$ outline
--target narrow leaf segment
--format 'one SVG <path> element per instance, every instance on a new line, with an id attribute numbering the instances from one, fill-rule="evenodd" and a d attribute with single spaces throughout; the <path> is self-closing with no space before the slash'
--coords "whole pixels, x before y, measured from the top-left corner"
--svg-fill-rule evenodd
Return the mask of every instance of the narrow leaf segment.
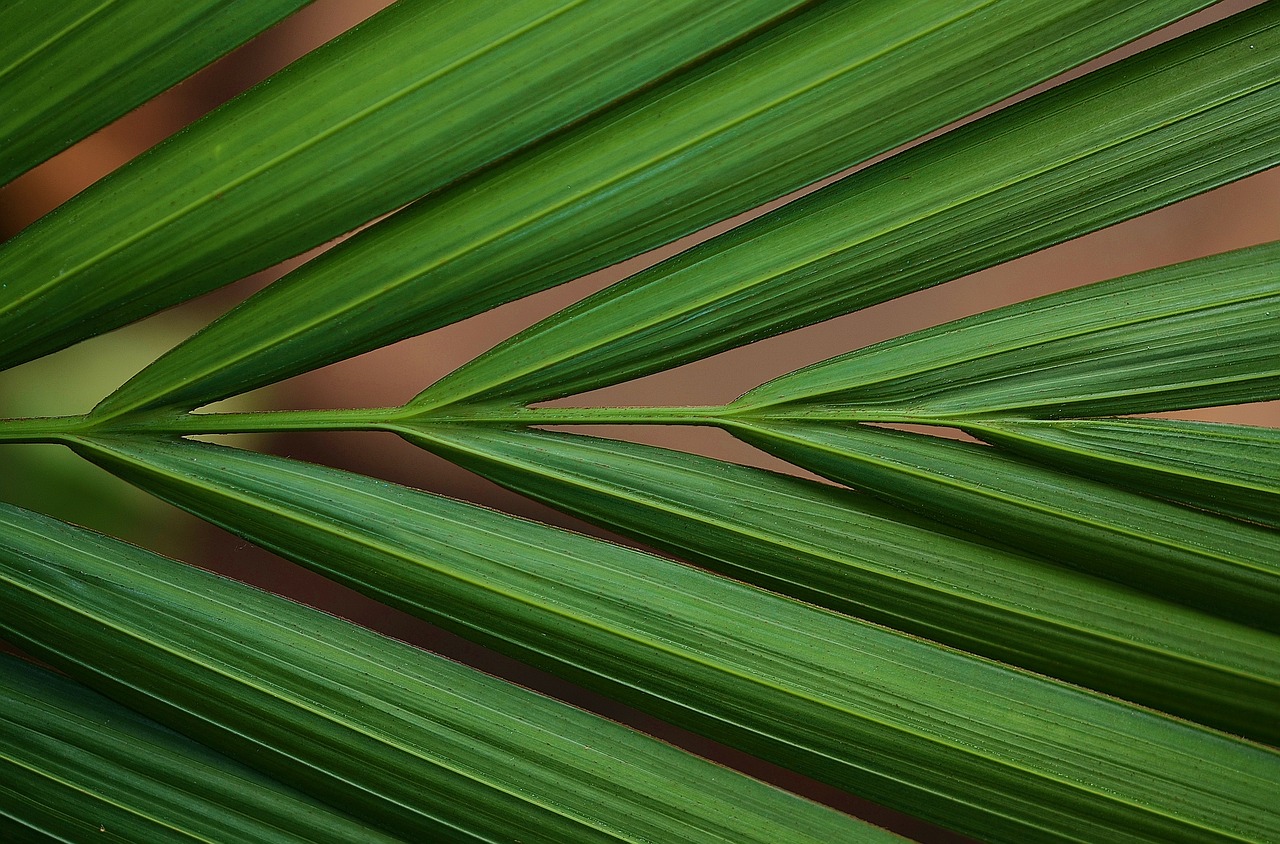
<path id="1" fill-rule="evenodd" d="M 774 380 L 742 396 L 733 406 L 753 414 L 853 410 L 947 424 L 969 416 L 1084 416 L 1136 413 L 1258 401 L 1280 396 L 1280 241 L 1069 290 L 917 332 L 819 363 Z"/>
<path id="2" fill-rule="evenodd" d="M 972 123 L 858 173 L 626 280 L 549 318 L 431 386 L 411 404 L 425 411 L 449 403 L 501 400 L 518 404 L 551 399 L 628 380 L 929 287 L 1140 214 L 1280 163 L 1280 4 L 1267 3 Z"/>
<path id="3" fill-rule="evenodd" d="M 65 842 L 218 842 L 222 844 L 394 844 L 397 840 L 160 726 L 78 684 L 6 655 L 0 655 L 0 824 L 6 818 L 16 830 L 10 841 L 47 840 Z"/>
<path id="4" fill-rule="evenodd" d="M 526 147 L 791 13 L 803 0 L 759 0 L 709 5 L 699 0 L 495 0 L 483 3 L 403 0 L 307 56 L 98 183 L 0 248 L 0 367 L 29 360 L 210 290 L 308 249 Z"/>
<path id="5" fill-rule="evenodd" d="M 476 427 L 403 426 L 405 438 L 523 494 L 728 575 L 800 599 L 1273 744 L 1280 744 L 1275 702 L 1280 701 L 1280 638 L 990 544 L 847 490 L 659 448 L 575 435 Z"/>
<path id="6" fill-rule="evenodd" d="M 103 416 L 163 405 L 193 407 L 327 364 L 455 321 L 633 256 L 900 145 L 1203 5 L 1205 0 L 876 0 L 820 3 L 726 53 L 488 172 L 444 191 L 347 241 L 259 294 L 157 363 L 100 406 Z M 1217 183 L 1242 166 L 1239 154 L 1224 150 L 1210 182 Z M 741 4 L 692 3 L 694 17 Z M 1168 154 L 1183 162 L 1193 151 L 1176 146 Z M 636 17 L 652 16 L 652 3 L 642 3 Z M 1097 139 L 1115 128 L 1107 120 L 1097 128 Z M 1143 112 L 1147 119 L 1169 120 L 1171 114 Z M 1230 86 L 1237 74 L 1215 70 Z M 519 97 L 533 89 L 524 79 Z"/>
<path id="7" fill-rule="evenodd" d="M 5 183 L 179 81 L 306 4 L 311 0 L 258 0 L 248 3 L 227 3 L 222 0 L 184 0 L 180 3 L 157 3 L 152 0 L 94 0 L 90 2 L 46 2 L 42 0 L 7 0 L 0 8 L 0 88 L 4 93 L 4 106 L 0 111 L 0 185 Z"/>
<path id="8" fill-rule="evenodd" d="M 662 842 L 897 841 L 895 836 L 694 757 L 626 728 L 302 606 L 104 537 L 26 511 L 0 505 L 0 631 L 27 650 L 101 692 L 408 841 Z"/>
<path id="9" fill-rule="evenodd" d="M 999 418 L 966 428 L 973 434 L 1029 458 L 1150 495 L 1280 529 L 1280 431 L 1270 428 L 1151 419 L 1042 421 Z"/>
<path id="10" fill-rule="evenodd" d="M 1103 483 L 1054 471 L 983 446 L 923 435 L 856 425 L 775 422 L 743 423 L 731 427 L 734 434 L 795 464 L 933 517 L 1077 568 L 1238 622 L 1280 631 L 1280 534 L 1118 489 Z"/>
<path id="11" fill-rule="evenodd" d="M 341 471 L 204 444 L 124 440 L 86 440 L 77 445 L 80 453 L 160 496 L 366 593 L 741 749 L 891 806 L 991 841 L 1111 840 L 1116 837 L 1163 842 L 1265 838 L 1280 832 L 1271 793 L 1280 771 L 1280 756 L 1255 745 L 826 611 L 645 554 Z"/>

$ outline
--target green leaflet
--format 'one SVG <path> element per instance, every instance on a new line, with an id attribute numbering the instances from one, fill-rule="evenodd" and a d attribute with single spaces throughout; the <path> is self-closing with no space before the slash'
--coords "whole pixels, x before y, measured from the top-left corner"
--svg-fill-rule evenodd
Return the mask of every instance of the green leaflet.
<path id="1" fill-rule="evenodd" d="M 580 436 L 480 427 L 473 429 L 404 426 L 405 438 L 521 493 L 736 578 L 836 610 L 1273 744 L 1280 743 L 1275 701 L 1280 700 L 1280 638 L 1184 608 L 1111 583 L 944 532 L 941 524 L 913 521 L 907 513 L 845 490 L 659 448 Z"/>
<path id="2" fill-rule="evenodd" d="M 1280 159 L 1280 4 L 1270 2 L 936 138 L 675 257 L 558 313 L 434 384 L 409 404 L 424 409 L 459 401 L 539 401 L 618 383 L 928 287 L 1142 213 L 1265 168 Z"/>
<path id="3" fill-rule="evenodd" d="M 1206 4 L 1205 0 L 875 0 L 821 3 L 720 57 L 503 165 L 431 198 L 362 233 L 271 286 L 149 368 L 98 408 L 100 417 L 165 405 L 193 407 L 290 376 L 452 322 L 632 256 L 899 145 Z M 1230 150 L 1226 171 L 1242 166 Z"/>
<path id="4" fill-rule="evenodd" d="M 258 0 L 248 3 L 227 3 L 220 0 L 184 0 L 180 3 L 157 3 L 152 0 L 9 0 L 0 6 L 0 86 L 5 104 L 0 111 L 0 184 L 4 184 L 209 63 L 306 4 L 310 0 Z"/>
<path id="5" fill-rule="evenodd" d="M 741 420 L 729 426 L 734 435 L 795 464 L 944 521 L 1083 570 L 1239 622 L 1274 631 L 1280 629 L 1280 534 L 1119 490 L 1105 484 L 1053 471 L 985 447 L 927 436 L 862 426 Z"/>
<path id="6" fill-rule="evenodd" d="M 1147 412 L 1280 398 L 1280 246 L 1277 242 L 1073 289 L 910 334 L 807 367 L 752 390 L 732 405 L 752 413 L 835 411 L 872 419 L 878 414 L 949 425 L 958 417 L 995 415 L 1032 416 L 1097 415 Z"/>
<path id="7" fill-rule="evenodd" d="M 105 179 L 0 248 L 0 336 L 5 337 L 0 366 L 32 359 L 217 287 L 303 251 L 496 161 L 790 13 L 802 0 L 757 0 L 709 6 L 699 0 L 491 0 L 480 8 L 475 0 L 404 0 L 302 59 Z"/>
<path id="8" fill-rule="evenodd" d="M 897 838 L 853 819 L 781 792 L 602 719 L 321 613 L 148 552 L 17 508 L 2 506 L 0 521 L 0 630 L 37 656 L 144 713 L 410 841 L 667 842 L 889 841 Z M 1230 746 L 1225 753 L 1263 771 L 1273 760 L 1250 748 Z"/>
<path id="9" fill-rule="evenodd" d="M 178 735 L 77 684 L 0 653 L 0 822 L 6 819 L 25 831 L 4 840 L 28 841 L 39 832 L 63 842 L 207 842 L 255 844 L 270 842 L 391 844 L 396 840 Z"/>
<path id="10" fill-rule="evenodd" d="M 80 440 L 78 452 L 134 483 L 355 588 L 721 741 L 899 809 L 993 841 L 1111 840 L 1198 841 L 1267 837 L 1280 832 L 1272 801 L 1280 754 L 1150 712 L 809 606 L 642 553 L 341 471 L 204 444 L 128 439 Z"/>
<path id="11" fill-rule="evenodd" d="M 1077 420 L 1050 422 L 1014 419 L 995 419 L 964 427 L 976 436 L 1040 462 L 1156 496 L 1280 529 L 1280 431 L 1268 428 L 1163 420 Z"/>

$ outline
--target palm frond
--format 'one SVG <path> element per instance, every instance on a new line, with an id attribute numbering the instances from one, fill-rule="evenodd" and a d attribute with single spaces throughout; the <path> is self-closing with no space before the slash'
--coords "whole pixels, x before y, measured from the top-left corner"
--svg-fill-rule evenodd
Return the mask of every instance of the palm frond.
<path id="1" fill-rule="evenodd" d="M 140 489 L 381 602 L 761 761 L 965 835 L 992 841 L 1280 841 L 1280 515 L 1276 430 L 1123 416 L 1280 399 L 1280 240 L 1057 293 L 846 352 L 774 379 L 721 406 L 575 407 L 546 402 L 663 371 L 933 286 L 1255 174 L 1280 162 L 1280 3 L 1265 2 L 982 116 L 975 113 L 1211 4 L 1206 0 L 740 0 L 402 0 L 166 140 L 0 246 L 0 367 L 13 367 L 108 332 L 349 233 L 157 359 L 83 415 L 0 420 L 0 443 L 59 443 Z M 609 721 L 336 618 L 68 523 L 0 503 L 0 635 L 73 679 L 0 658 L 0 835 L 66 840 L 675 842 L 892 841 L 895 835 Z M 0 8 L 0 183 L 15 177 L 305 5 L 301 3 L 18 2 Z M 768 202 L 781 206 L 651 265 L 509 338 L 396 407 L 196 413 L 195 409 L 451 324 L 647 252 Z M 204 434 L 344 430 L 387 432 L 520 493 L 678 558 L 614 544 L 353 472 L 186 438 Z M 826 484 L 673 450 L 541 428 L 601 424 L 710 426 L 835 482 Z"/>

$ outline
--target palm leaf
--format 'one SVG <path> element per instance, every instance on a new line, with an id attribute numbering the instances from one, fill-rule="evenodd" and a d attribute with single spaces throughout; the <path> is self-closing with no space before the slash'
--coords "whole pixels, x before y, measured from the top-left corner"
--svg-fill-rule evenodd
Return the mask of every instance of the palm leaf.
<path id="1" fill-rule="evenodd" d="M 1037 460 L 1152 495 L 1280 529 L 1280 435 L 1275 430 L 1242 426 L 1161 420 L 1081 420 L 1058 422 L 1002 419 L 969 429 L 990 441 Z"/>
<path id="2" fill-rule="evenodd" d="M 257 295 L 147 370 L 99 408 L 101 416 L 161 405 L 192 407 L 320 366 L 457 320 L 626 258 L 906 142 L 1203 3 L 1192 2 L 1124 3 L 1072 0 L 820 4 L 739 48 L 498 168 L 372 228 Z M 1167 201 L 1245 173 L 1276 151 L 1242 150 L 1219 155 L 1208 170 L 1174 180 Z M 1206 75 L 1201 68 L 1190 93 L 1175 86 L 1173 114 L 1189 102 L 1201 109 L 1214 99 L 1274 80 L 1264 65 L 1252 83 L 1220 71 L 1221 86 L 1203 86 Z M 1236 109 L 1270 111 L 1273 99 L 1249 98 L 1214 112 L 1209 122 L 1232 113 L 1247 138 L 1255 119 L 1268 126 L 1267 113 L 1242 117 Z M 975 73 L 974 62 L 996 49 L 1010 59 Z M 1153 142 L 1168 146 L 1194 129 L 1175 125 Z M 1119 128 L 1104 123 L 1091 137 L 1113 143 Z M 1137 126 L 1172 117 L 1159 111 L 1133 116 Z M 1199 63 L 1221 62 L 1211 50 Z M 1157 192 L 1140 210 L 1160 204 Z"/>
<path id="3" fill-rule="evenodd" d="M 1280 631 L 1280 535 L 1051 470 L 979 446 L 916 434 L 865 427 L 807 423 L 770 422 L 735 425 L 735 434 L 798 465 L 900 503 L 912 509 L 1079 568 L 1242 623 Z"/>
<path id="4" fill-rule="evenodd" d="M 996 418 L 1138 413 L 1265 400 L 1280 396 L 1280 362 L 1273 353 L 1280 331 L 1274 312 L 1280 305 L 1280 246 L 1279 242 L 1164 268 L 1040 298 L 902 337 L 817 364 L 774 380 L 741 397 L 734 405 L 751 414 L 793 413 L 805 418 L 830 415 L 951 425 L 969 417 Z"/>
<path id="5" fill-rule="evenodd" d="M 823 485 L 648 446 L 532 431 L 402 426 L 406 438 L 524 494 L 726 574 L 822 606 L 1271 743 L 1280 738 L 1273 712 L 1280 690 L 1280 639 L 1094 578 L 1074 573 L 961 534 L 949 535 L 938 522 L 913 522 L 905 511 Z"/>
<path id="6" fill-rule="evenodd" d="M 23 841 L 40 834 L 57 841 L 238 842 L 245 844 L 304 842 L 391 844 L 395 840 L 150 721 L 78 684 L 10 657 L 0 655 L 0 819 L 13 824 L 12 841 Z"/>
<path id="7" fill-rule="evenodd" d="M 407 840 L 654 841 L 893 840 L 893 836 L 696 759 L 639 734 L 323 614 L 90 532 L 8 506 L 0 509 L 0 628 L 29 651 L 111 696 Z"/>
<path id="8" fill-rule="evenodd" d="M 479 15 L 467 3 L 401 2 L 291 66 L 101 182 L 0 249 L 0 330 L 8 337 L 0 363 L 18 364 L 197 295 L 315 246 L 521 148 L 783 16 L 800 1 L 751 0 L 707 9 L 695 0 L 665 0 L 657 4 L 628 0 L 513 0 Z M 510 84 L 512 66 L 523 69 L 528 87 Z"/>
<path id="9" fill-rule="evenodd" d="M 189 0 L 177 5 L 151 3 L 146 0 L 46 3 L 39 0 L 13 0 L 0 7 L 0 31 L 7 35 L 0 44 L 0 80 L 5 92 L 5 108 L 0 111 L 0 185 L 8 181 L 133 108 L 309 2 L 305 0 L 263 0 L 254 3 L 228 4 L 210 0 Z"/>
<path id="10" fill-rule="evenodd" d="M 1164 45 L 937 138 L 665 262 L 554 316 L 435 384 L 413 402 L 418 407 L 487 400 L 539 401 L 625 381 L 949 280 L 1208 189 L 1280 162 L 1280 142 L 1272 128 L 1279 122 L 1280 6 L 1266 5 Z M 1258 63 L 1255 48 L 1270 51 L 1271 60 Z"/>
<path id="11" fill-rule="evenodd" d="M 787 0 L 707 4 L 684 0 L 402 0 L 92 187 L 0 248 L 0 367 L 30 360 L 208 291 L 389 214 L 259 293 L 151 365 L 85 416 L 0 420 L 0 442 L 61 443 L 142 488 L 364 593 L 763 760 L 985 841 L 1234 841 L 1280 839 L 1276 740 L 1280 564 L 1274 431 L 1157 420 L 1071 418 L 1275 399 L 1277 243 L 1165 268 L 1014 306 L 853 352 L 782 377 L 723 407 L 540 407 L 533 404 L 665 369 L 951 279 L 1252 174 L 1280 160 L 1280 5 L 1267 2 L 875 162 L 875 157 L 1204 6 L 1208 0 Z M 36 656 L 188 738 L 183 740 L 73 686 L 1 660 L 0 835 L 98 839 L 84 812 L 104 811 L 115 832 L 149 840 L 188 783 L 205 783 L 196 812 L 163 828 L 222 840 L 215 827 L 309 835 L 286 819 L 316 800 L 404 840 L 643 841 L 891 840 L 888 834 L 569 707 L 322 614 L 68 524 L 0 504 L 0 632 Z M 151 4 L 123 0 L 0 9 L 19 31 L 0 50 L 14 106 L 0 115 L 1 163 L 24 169 L 225 51 L 298 3 L 188 4 L 160 15 Z M 189 410 L 429 330 L 634 256 L 858 164 L 857 172 L 615 285 L 504 343 L 398 408 L 194 414 Z M 344 429 L 389 431 L 523 493 L 707 567 L 710 571 L 348 472 L 181 439 L 192 434 Z M 531 428 L 599 422 L 714 426 L 859 490 L 854 491 L 670 451 Z M 966 430 L 988 446 L 860 424 L 909 422 Z M 87 719 L 39 718 L 33 695 L 89 708 Z M 318 808 L 307 820 L 342 838 L 342 816 Z M 256 792 L 239 816 L 226 806 L 231 782 Z"/>
<path id="12" fill-rule="evenodd" d="M 647 555 L 352 474 L 216 446 L 128 440 L 78 442 L 81 453 L 160 496 L 361 591 L 696 731 L 885 804 L 993 841 L 1089 839 L 1121 827 L 1138 838 L 1166 841 L 1232 835 L 1270 820 L 1251 806 L 1268 804 L 1269 781 L 1280 775 L 1280 756 L 1145 711 L 857 621 L 831 614 Z M 1201 760 L 1194 771 L 1183 765 L 1184 754 Z"/>

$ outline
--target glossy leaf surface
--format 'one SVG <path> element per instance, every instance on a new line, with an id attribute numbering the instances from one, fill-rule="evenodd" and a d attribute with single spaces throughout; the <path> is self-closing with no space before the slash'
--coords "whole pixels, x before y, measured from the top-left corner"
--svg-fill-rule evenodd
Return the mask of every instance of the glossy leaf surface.
<path id="1" fill-rule="evenodd" d="M 993 546 L 860 495 L 821 484 L 649 446 L 548 432 L 405 426 L 404 437 L 509 488 L 732 577 L 826 607 L 1267 742 L 1280 740 L 1275 714 L 1280 694 L 1280 637 L 1229 622 L 1124 587 Z"/>
<path id="2" fill-rule="evenodd" d="M 100 439 L 79 443 L 80 453 L 169 501 L 380 599 L 721 741 L 899 809 L 993 841 L 1105 839 L 1120 831 L 1136 840 L 1202 840 L 1258 833 L 1270 824 L 1270 781 L 1280 774 L 1280 755 L 1202 729 L 631 550 L 341 471 L 204 444 Z"/>
<path id="3" fill-rule="evenodd" d="M 274 284 L 150 368 L 100 407 L 101 416 L 161 405 L 198 406 L 444 325 L 638 254 L 895 147 L 1205 4 L 1202 0 L 1147 0 L 878 0 L 821 3 L 742 46 L 480 177 L 466 181 L 361 234 Z"/>
<path id="4" fill-rule="evenodd" d="M 0 248 L 0 334 L 6 338 L 0 364 L 13 366 L 230 282 L 309 248 L 495 162 L 787 14 L 801 1 L 756 0 L 711 6 L 697 0 L 510 0 L 477 8 L 474 3 L 404 0 L 300 60 L 95 185 Z"/>
<path id="5" fill-rule="evenodd" d="M 1280 158 L 1280 7 L 1269 3 L 1089 75 L 909 150 L 628 279 L 553 316 L 443 379 L 411 402 L 419 407 L 479 400 L 540 401 L 622 382 L 928 287 L 1154 209 L 1274 165 Z"/>
<path id="6" fill-rule="evenodd" d="M 349 232 L 346 239 L 152 364 L 90 414 L 0 419 L 0 444 L 62 444 L 130 482 L 392 607 L 369 616 L 401 633 L 397 607 L 598 692 L 564 691 L 606 712 L 668 719 L 749 771 L 760 767 L 795 792 L 895 807 L 904 830 L 934 822 L 985 842 L 1280 841 L 1276 796 L 1280 748 L 1280 441 L 1273 430 L 1135 419 L 1071 419 L 1276 398 L 1280 242 L 1120 279 L 906 336 L 780 378 L 726 406 L 578 408 L 538 402 L 660 370 L 922 288 L 1204 191 L 1280 162 L 1280 0 L 1221 4 L 1178 31 L 1246 5 L 1252 9 L 984 118 L 978 109 L 1209 4 L 1210 0 L 403 0 L 157 147 L 0 247 L 0 368 L 61 348 Z M 407 842 L 888 842 L 888 834 L 559 703 L 292 603 L 42 516 L 0 504 L 0 636 L 143 714 L 69 716 L 94 695 L 59 679 L 65 707 L 0 665 L 0 840 L 376 839 L 280 800 L 293 788 Z M 36 160 L 213 56 L 295 0 L 165 4 L 128 0 L 11 1 L 0 6 L 1 161 Z M 371 407 L 283 388 L 263 401 L 317 409 L 195 413 L 185 411 L 493 308 L 670 241 L 861 162 L 854 174 L 564 311 L 433 386 L 406 407 Z M 497 482 L 676 555 L 704 569 L 343 471 L 179 438 L 265 431 L 262 447 L 296 455 L 293 431 L 394 433 Z M 78 412 L 153 356 L 131 331 L 25 369 L 0 393 L 12 412 Z M 849 484 L 853 491 L 656 448 L 536 430 L 535 425 L 708 425 Z M 0 497 L 35 495 L 79 522 L 114 508 L 37 456 L 0 475 Z M 911 422 L 968 431 L 987 446 L 862 426 Z M 218 750 L 161 753 L 151 716 Z M 284 567 L 253 574 L 292 590 L 297 570 L 230 541 L 238 559 Z M 969 117 L 968 125 L 891 156 L 899 145 Z M 159 516 L 157 543 L 181 542 L 182 525 Z M 453 472 L 422 468 L 424 488 L 444 489 Z M 437 459 L 408 451 L 399 478 Z M 391 390 L 421 390 L 413 362 Z M 60 411 L 64 386 L 97 385 Z"/>
<path id="7" fill-rule="evenodd" d="M 982 446 L 923 435 L 861 426 L 772 422 L 735 424 L 732 430 L 738 436 L 797 465 L 944 521 L 1083 570 L 1240 622 L 1275 631 L 1280 628 L 1280 534 L 1131 493 L 1098 482 L 1050 470 Z"/>
<path id="8" fill-rule="evenodd" d="M 751 412 L 855 411 L 867 417 L 881 411 L 891 417 L 949 424 L 948 420 L 972 416 L 1084 416 L 1149 412 L 1280 398 L 1280 242 L 1069 290 L 911 334 L 819 363 L 769 382 L 733 403 Z"/>
<path id="9" fill-rule="evenodd" d="M 0 511 L 0 630 L 30 652 L 106 694 L 409 841 L 646 842 L 897 840 L 894 836 L 703 761 L 621 726 L 283 599 L 36 514 L 5 506 Z"/>
<path id="10" fill-rule="evenodd" d="M 974 434 L 1032 459 L 1152 495 L 1280 529 L 1280 430 L 1267 428 L 1153 419 L 1040 421 L 999 418 L 972 429 Z"/>
<path id="11" fill-rule="evenodd" d="M 5 103 L 0 110 L 0 185 L 12 179 L 187 76 L 309 2 L 305 0 L 257 0 L 247 3 L 228 3 L 217 0 L 184 0 L 179 3 L 157 3 L 152 0 L 9 0 L 0 6 L 0 85 Z"/>
<path id="12" fill-rule="evenodd" d="M 397 841 L 148 720 L 78 684 L 7 655 L 0 655 L 0 817 L 13 823 L 12 842 L 30 841 L 41 835 L 62 842 L 221 842 L 245 844 L 352 844 L 392 844 Z"/>

